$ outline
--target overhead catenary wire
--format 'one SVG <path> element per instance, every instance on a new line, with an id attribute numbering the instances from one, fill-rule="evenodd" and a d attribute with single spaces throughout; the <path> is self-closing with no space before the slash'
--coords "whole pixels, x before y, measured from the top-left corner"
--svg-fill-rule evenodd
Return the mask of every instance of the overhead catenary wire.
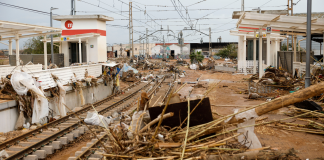
<path id="1" fill-rule="evenodd" d="M 0 1 L 0 5 L 13 8 L 22 10 L 31 12 L 40 14 L 47 15 L 49 16 L 50 14 L 50 12 L 46 12 L 37 10 L 24 7 L 22 7 L 18 6 L 5 3 L 1 2 Z M 56 15 L 58 14 L 54 14 L 52 15 Z"/>

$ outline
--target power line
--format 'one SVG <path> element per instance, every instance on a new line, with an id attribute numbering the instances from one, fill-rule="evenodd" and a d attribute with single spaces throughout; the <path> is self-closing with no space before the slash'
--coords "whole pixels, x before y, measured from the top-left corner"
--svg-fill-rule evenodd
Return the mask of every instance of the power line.
<path id="1" fill-rule="evenodd" d="M 187 6 L 188 7 L 201 3 L 206 1 L 207 0 L 202 0 L 200 1 Z"/>
<path id="2" fill-rule="evenodd" d="M 265 5 L 266 4 L 267 4 L 273 0 L 269 0 L 269 1 L 260 6 L 261 7 Z"/>
<path id="3" fill-rule="evenodd" d="M 213 11 L 217 10 L 217 11 L 221 10 L 234 9 L 242 9 L 240 8 L 222 8 L 218 9 L 186 9 L 189 11 Z M 176 10 L 146 10 L 146 12 L 176 12 Z M 103 12 L 97 11 L 78 11 L 76 12 L 91 13 L 107 13 L 109 12 L 101 11 Z M 279 5 L 275 6 L 263 6 L 263 8 L 270 7 L 285 7 L 288 5 Z M 130 12 L 127 10 L 123 11 L 119 11 L 122 12 Z M 138 11 L 132 11 L 135 12 L 144 12 L 140 10 Z M 247 8 L 256 8 L 254 7 L 244 7 Z"/>
<path id="4" fill-rule="evenodd" d="M 45 15 L 50 15 L 50 13 L 48 12 L 41 11 L 33 9 L 22 7 L 18 6 L 5 3 L 1 2 L 0 1 L 0 5 L 13 8 L 22 10 L 31 12 Z M 58 14 L 54 14 L 52 15 L 56 15 Z"/>

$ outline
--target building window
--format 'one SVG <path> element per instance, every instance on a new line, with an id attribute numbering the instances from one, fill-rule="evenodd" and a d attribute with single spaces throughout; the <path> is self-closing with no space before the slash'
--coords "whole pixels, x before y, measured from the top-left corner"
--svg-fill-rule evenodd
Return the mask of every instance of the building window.
<path id="1" fill-rule="evenodd" d="M 137 48 L 135 48 L 135 51 L 137 51 Z"/>

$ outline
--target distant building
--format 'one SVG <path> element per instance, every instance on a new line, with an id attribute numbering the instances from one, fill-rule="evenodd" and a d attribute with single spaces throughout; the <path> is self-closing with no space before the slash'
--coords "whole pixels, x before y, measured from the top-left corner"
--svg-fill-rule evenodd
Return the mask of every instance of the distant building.
<path id="1" fill-rule="evenodd" d="M 130 45 L 128 44 L 116 44 L 111 48 L 113 48 L 114 56 L 114 57 L 129 56 L 127 57 L 131 56 L 131 52 Z M 145 42 L 143 46 L 143 43 L 139 44 L 140 43 L 134 43 L 134 56 L 137 56 L 146 54 L 151 55 L 152 53 L 151 48 L 155 46 L 157 44 L 153 43 L 149 43 L 148 46 L 148 48 L 150 49 L 146 50 L 146 44 Z"/>
<path id="2" fill-rule="evenodd" d="M 209 54 L 209 43 L 190 43 L 190 53 L 195 52 L 197 50 L 202 51 L 205 57 L 211 56 Z M 232 44 L 234 44 L 237 49 L 238 45 L 238 42 L 212 42 L 210 43 L 211 51 L 211 55 L 214 55 L 218 53 L 220 51 L 218 50 L 224 49 L 227 45 Z"/>

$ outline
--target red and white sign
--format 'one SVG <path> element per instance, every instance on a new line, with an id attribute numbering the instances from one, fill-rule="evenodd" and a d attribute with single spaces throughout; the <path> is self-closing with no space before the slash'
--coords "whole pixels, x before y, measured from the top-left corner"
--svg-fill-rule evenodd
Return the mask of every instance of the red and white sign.
<path id="1" fill-rule="evenodd" d="M 65 23 L 65 27 L 68 29 L 71 29 L 73 26 L 73 22 L 71 20 L 67 20 Z"/>

